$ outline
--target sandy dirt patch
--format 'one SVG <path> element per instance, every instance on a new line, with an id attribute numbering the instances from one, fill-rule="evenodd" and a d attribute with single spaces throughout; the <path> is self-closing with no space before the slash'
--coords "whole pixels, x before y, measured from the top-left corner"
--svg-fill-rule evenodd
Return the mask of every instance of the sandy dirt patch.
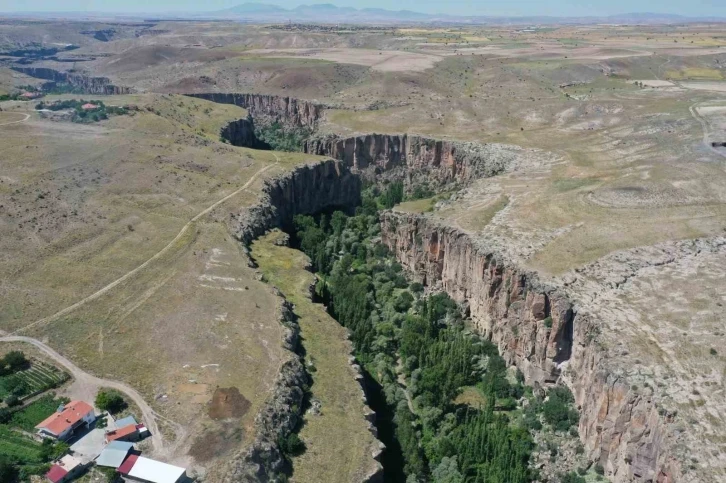
<path id="1" fill-rule="evenodd" d="M 663 87 L 675 87 L 675 84 L 669 81 L 652 79 L 647 80 L 638 80 L 628 81 L 629 84 L 642 83 L 646 87 L 652 87 L 656 88 Z"/>
<path id="2" fill-rule="evenodd" d="M 698 90 L 703 90 L 715 92 L 726 92 L 726 82 L 681 82 L 680 85 L 685 88 L 689 89 Z"/>
<path id="3" fill-rule="evenodd" d="M 437 55 L 398 51 L 383 51 L 368 49 L 332 48 L 334 49 L 254 49 L 246 52 L 250 54 L 261 55 L 273 57 L 304 57 L 343 63 L 367 66 L 375 70 L 391 72 L 396 71 L 409 71 L 420 72 L 432 67 L 443 58 Z"/>

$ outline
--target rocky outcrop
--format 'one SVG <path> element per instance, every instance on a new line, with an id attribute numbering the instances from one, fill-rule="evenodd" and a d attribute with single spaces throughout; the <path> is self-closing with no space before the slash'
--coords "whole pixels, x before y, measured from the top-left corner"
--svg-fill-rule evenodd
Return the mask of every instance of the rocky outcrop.
<path id="1" fill-rule="evenodd" d="M 508 146 L 432 139 L 414 135 L 367 134 L 355 137 L 345 138 L 330 136 L 309 139 L 304 143 L 303 151 L 312 154 L 329 156 L 346 162 L 351 168 L 367 177 L 387 177 L 403 179 L 407 186 L 423 183 L 440 187 L 467 182 L 479 178 L 493 176 L 514 168 L 517 164 L 518 158 L 525 150 L 512 146 Z"/>
<path id="2" fill-rule="evenodd" d="M 579 312 L 562 290 L 542 284 L 534 273 L 521 270 L 477 243 L 471 236 L 454 228 L 442 226 L 429 217 L 391 212 L 381 215 L 382 240 L 417 281 L 443 289 L 454 299 L 466 305 L 477 328 L 499 346 L 502 357 L 522 370 L 528 383 L 536 385 L 562 381 L 571 388 L 580 412 L 579 434 L 592 459 L 601 462 L 613 482 L 647 482 L 670 483 L 682 481 L 679 463 L 669 456 L 671 429 L 669 415 L 659 415 L 653 398 L 635 392 L 606 356 L 598 342 L 599 326 L 592 315 Z"/>
<path id="3" fill-rule="evenodd" d="M 256 137 L 254 129 L 254 124 L 252 120 L 243 118 L 229 123 L 220 130 L 220 137 L 235 146 L 240 146 L 254 149 L 267 150 L 271 149 L 270 145 Z"/>
<path id="4" fill-rule="evenodd" d="M 82 89 L 84 93 L 102 95 L 115 95 L 128 94 L 132 92 L 131 88 L 113 85 L 108 77 L 93 77 L 77 74 L 63 72 L 48 68 L 36 67 L 13 67 L 13 70 L 33 77 L 50 81 L 54 83 L 59 83 L 68 84 L 79 89 Z M 46 88 L 52 88 L 54 85 L 47 85 Z"/>
<path id="5" fill-rule="evenodd" d="M 277 227 L 287 229 L 291 227 L 293 216 L 300 214 L 313 214 L 331 208 L 338 207 L 346 209 L 360 204 L 361 180 L 339 161 L 329 160 L 315 164 L 299 166 L 288 173 L 266 181 L 262 191 L 262 197 L 260 203 L 238 214 L 231 214 L 235 236 L 246 245 L 272 228 Z"/>
<path id="6" fill-rule="evenodd" d="M 255 119 L 264 118 L 275 120 L 288 127 L 299 128 L 303 127 L 313 129 L 322 116 L 325 106 L 311 102 L 292 98 L 273 95 L 255 94 L 211 93 L 201 93 L 199 94 L 186 94 L 189 96 L 203 99 L 214 102 L 237 105 L 248 110 Z"/>
<path id="7" fill-rule="evenodd" d="M 288 462 L 278 447 L 278 441 L 288 436 L 298 425 L 302 416 L 299 409 L 303 407 L 304 391 L 303 387 L 308 384 L 308 377 L 300 357 L 292 354 L 290 359 L 283 364 L 276 379 L 272 395 L 255 418 L 256 435 L 255 441 L 244 453 L 233 459 L 224 480 L 247 483 L 279 481 L 280 477 L 289 471 Z M 293 352 L 297 349 L 299 341 L 299 328 L 290 304 L 285 300 L 281 307 L 280 322 L 285 329 L 283 344 L 285 348 Z"/>
<path id="8" fill-rule="evenodd" d="M 240 214 L 231 214 L 233 231 L 246 248 L 256 238 L 272 228 L 289 227 L 295 215 L 315 213 L 331 207 L 347 207 L 359 204 L 361 185 L 360 179 L 349 171 L 346 166 L 337 161 L 331 160 L 311 165 L 304 165 L 276 178 L 266 181 L 258 204 Z M 254 442 L 245 452 L 232 459 L 224 480 L 244 483 L 282 481 L 282 476 L 289 470 L 287 461 L 278 446 L 278 441 L 288 436 L 297 426 L 300 421 L 304 395 L 303 386 L 308 383 L 308 377 L 300 357 L 291 353 L 290 359 L 283 364 L 277 377 L 272 395 L 255 419 L 256 435 Z M 292 352 L 297 351 L 299 340 L 299 328 L 290 304 L 284 301 L 281 310 L 280 320 L 285 329 L 282 340 L 283 346 Z M 381 473 L 379 466 L 366 475 L 366 481 L 375 482 L 380 481 Z"/>

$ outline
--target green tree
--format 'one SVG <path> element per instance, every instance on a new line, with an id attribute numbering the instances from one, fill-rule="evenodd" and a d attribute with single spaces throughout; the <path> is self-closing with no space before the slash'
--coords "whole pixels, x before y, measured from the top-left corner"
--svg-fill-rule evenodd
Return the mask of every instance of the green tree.
<path id="1" fill-rule="evenodd" d="M 95 405 L 100 409 L 113 414 L 123 411 L 128 405 L 121 395 L 117 391 L 109 390 L 105 390 L 101 389 L 97 394 L 95 401 Z"/>
<path id="2" fill-rule="evenodd" d="M 8 460 L 4 456 L 0 455 L 0 483 L 15 483 L 18 478 L 18 472 L 16 467 Z"/>
<path id="3" fill-rule="evenodd" d="M 464 483 L 464 478 L 460 472 L 457 465 L 456 456 L 450 457 L 443 457 L 440 463 L 432 472 L 432 478 L 434 483 Z"/>

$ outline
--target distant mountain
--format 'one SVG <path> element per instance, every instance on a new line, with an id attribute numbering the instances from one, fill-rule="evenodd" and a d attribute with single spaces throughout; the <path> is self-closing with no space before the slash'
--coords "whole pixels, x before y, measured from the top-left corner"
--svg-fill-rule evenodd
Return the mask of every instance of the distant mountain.
<path id="1" fill-rule="evenodd" d="M 430 14 L 406 10 L 396 11 L 378 8 L 369 8 L 357 9 L 350 7 L 341 7 L 328 3 L 323 4 L 301 5 L 293 9 L 287 9 L 273 5 L 258 3 L 246 3 L 222 11 L 206 13 L 200 16 L 209 17 L 222 16 L 226 18 L 235 17 L 242 21 L 261 22 L 270 22 L 291 21 L 299 23 L 317 23 L 330 24 L 337 23 L 382 24 L 386 25 L 420 23 L 481 24 L 504 25 L 584 24 L 625 24 L 629 25 L 644 24 L 672 24 L 709 21 L 716 22 L 726 21 L 724 18 L 710 17 L 686 17 L 678 15 L 653 13 L 630 13 L 599 17 L 561 17 L 539 16 L 517 17 L 477 16 L 466 16 L 442 14 Z"/>
<path id="2" fill-rule="evenodd" d="M 726 17 L 689 17 L 669 14 L 651 13 L 629 13 L 607 16 L 562 17 L 544 16 L 474 16 L 439 14 L 431 14 L 406 10 L 397 11 L 378 8 L 365 8 L 339 7 L 330 3 L 306 5 L 300 5 L 292 9 L 288 9 L 272 4 L 250 2 L 222 10 L 207 12 L 188 12 L 179 11 L 160 14 L 129 13 L 121 14 L 88 11 L 80 12 L 23 12 L 3 13 L 2 15 L 11 17 L 56 18 L 125 18 L 130 19 L 143 18 L 187 20 L 200 19 L 221 19 L 255 23 L 276 23 L 289 22 L 315 24 L 355 24 L 384 25 L 388 26 L 414 24 L 458 25 L 550 25 L 555 24 L 584 25 L 601 24 L 646 25 L 680 24 L 698 22 L 726 22 Z"/>
<path id="3" fill-rule="evenodd" d="M 287 10 L 281 7 L 274 5 L 259 3 L 244 3 L 223 11 L 226 12 L 241 14 L 250 14 L 257 15 L 274 13 L 287 12 Z"/>

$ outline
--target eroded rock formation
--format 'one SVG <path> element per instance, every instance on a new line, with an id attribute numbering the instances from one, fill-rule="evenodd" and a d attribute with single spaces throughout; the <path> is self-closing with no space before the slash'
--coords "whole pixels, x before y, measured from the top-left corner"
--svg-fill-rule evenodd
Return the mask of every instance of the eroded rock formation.
<path id="1" fill-rule="evenodd" d="M 33 77 L 50 81 L 56 83 L 64 83 L 83 90 L 85 93 L 101 95 L 115 95 L 128 94 L 132 92 L 131 88 L 119 86 L 112 84 L 110 79 L 105 77 L 93 77 L 77 74 L 63 72 L 48 68 L 38 67 L 13 67 L 13 70 Z M 46 86 L 50 88 L 54 86 Z"/>
<path id="2" fill-rule="evenodd" d="M 187 94 L 188 96 L 200 98 L 214 102 L 237 105 L 246 109 L 257 119 L 266 117 L 278 121 L 286 126 L 298 128 L 304 127 L 313 129 L 322 116 L 325 106 L 311 102 L 288 97 L 258 94 L 210 93 L 202 93 L 198 94 Z"/>
<path id="3" fill-rule="evenodd" d="M 290 228 L 294 215 L 301 214 L 313 214 L 332 207 L 348 208 L 360 204 L 361 180 L 339 161 L 329 160 L 315 164 L 299 166 L 287 174 L 266 181 L 260 203 L 238 214 L 231 214 L 234 220 L 232 229 L 238 239 L 247 245 L 270 229 L 275 227 Z"/>
<path id="4" fill-rule="evenodd" d="M 344 161 L 353 169 L 370 178 L 381 175 L 403 179 L 407 186 L 423 183 L 439 187 L 466 182 L 479 178 L 493 176 L 514 168 L 525 150 L 512 146 L 440 140 L 413 135 L 368 134 L 355 137 L 345 138 L 330 136 L 309 139 L 304 143 L 303 151 L 312 154 L 329 156 Z"/>
<path id="5" fill-rule="evenodd" d="M 521 369 L 530 384 L 552 383 L 560 379 L 572 389 L 580 414 L 579 432 L 591 458 L 603 465 L 614 483 L 633 481 L 671 483 L 680 481 L 680 466 L 670 455 L 670 418 L 660 416 L 652 398 L 632 391 L 628 381 L 620 377 L 598 344 L 599 326 L 591 315 L 577 312 L 571 300 L 559 289 L 542 284 L 534 273 L 519 269 L 478 244 L 471 236 L 454 228 L 443 226 L 426 216 L 389 212 L 381 215 L 382 239 L 399 261 L 418 281 L 441 288 L 457 301 L 468 306 L 471 317 L 479 330 L 497 344 L 503 357 Z"/>
<path id="6" fill-rule="evenodd" d="M 246 248 L 256 238 L 273 228 L 289 228 L 296 214 L 313 214 L 332 207 L 351 207 L 360 204 L 361 181 L 342 162 L 331 160 L 310 165 L 299 166 L 290 172 L 265 182 L 259 204 L 239 214 L 231 214 L 233 232 Z M 256 438 L 250 448 L 232 460 L 224 481 L 259 482 L 280 481 L 280 477 L 287 469 L 287 463 L 278 446 L 278 441 L 291 433 L 299 421 L 304 394 L 302 388 L 308 381 L 305 370 L 300 358 L 292 356 L 282 367 L 275 383 L 273 394 L 256 417 Z M 290 305 L 283 302 L 280 318 L 282 325 L 286 328 L 282 343 L 287 350 L 295 351 L 298 345 L 299 329 Z M 377 462 L 383 448 L 379 447 L 372 456 L 373 467 L 365 477 L 365 482 L 370 483 L 382 481 L 382 466 Z M 375 435 L 375 427 L 372 423 L 373 411 L 366 407 L 360 416 L 368 421 L 370 430 Z M 354 371 L 359 374 L 359 369 L 351 355 L 350 362 Z"/>
<path id="7" fill-rule="evenodd" d="M 235 121 L 230 122 L 220 130 L 220 136 L 234 146 L 240 146 L 255 149 L 268 150 L 272 148 L 266 142 L 259 140 L 255 134 L 253 121 L 248 119 L 243 118 Z"/>

